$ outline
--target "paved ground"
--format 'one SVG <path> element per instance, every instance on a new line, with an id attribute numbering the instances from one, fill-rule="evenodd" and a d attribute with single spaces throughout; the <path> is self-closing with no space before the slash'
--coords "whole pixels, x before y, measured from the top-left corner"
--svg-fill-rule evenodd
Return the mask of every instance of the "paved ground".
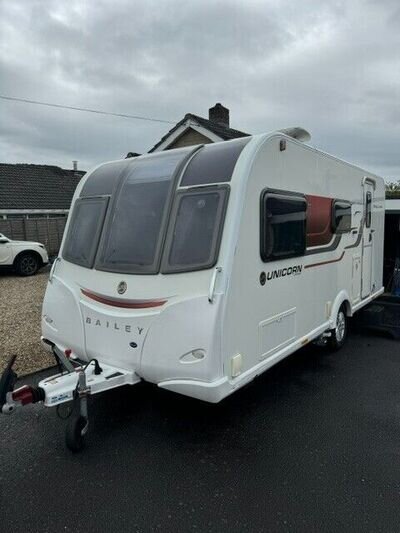
<path id="1" fill-rule="evenodd" d="M 15 367 L 20 374 L 25 374 L 45 368 L 54 363 L 53 357 L 43 350 L 40 342 L 41 328 L 41 309 L 50 267 L 46 267 L 33 277 L 19 277 L 12 273 L 0 272 L 0 371 L 4 368 L 10 355 L 17 354 L 18 358 Z"/>
<path id="2" fill-rule="evenodd" d="M 97 398 L 91 405 L 92 426 L 84 454 L 73 455 L 64 449 L 63 436 L 64 422 L 56 418 L 55 412 L 34 405 L 0 420 L 0 530 L 18 532 L 188 531 L 344 532 L 399 532 L 400 525 L 400 344 L 391 339 L 353 335 L 345 349 L 333 356 L 312 347 L 297 353 L 271 370 L 245 389 L 218 405 L 208 405 L 143 385 L 114 391 Z"/>

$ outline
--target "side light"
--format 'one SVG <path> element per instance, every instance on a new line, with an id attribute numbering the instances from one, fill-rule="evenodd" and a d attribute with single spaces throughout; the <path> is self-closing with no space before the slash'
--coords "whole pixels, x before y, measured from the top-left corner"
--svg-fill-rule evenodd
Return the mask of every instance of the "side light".
<path id="1" fill-rule="evenodd" d="M 199 362 L 204 359 L 206 354 L 204 350 L 200 349 L 195 349 L 185 354 L 180 357 L 180 362 L 186 364 Z"/>
<path id="2" fill-rule="evenodd" d="M 48 323 L 48 324 L 52 324 L 53 323 L 53 319 L 52 319 L 47 315 L 46 314 L 44 315 L 43 316 L 44 321 Z"/>

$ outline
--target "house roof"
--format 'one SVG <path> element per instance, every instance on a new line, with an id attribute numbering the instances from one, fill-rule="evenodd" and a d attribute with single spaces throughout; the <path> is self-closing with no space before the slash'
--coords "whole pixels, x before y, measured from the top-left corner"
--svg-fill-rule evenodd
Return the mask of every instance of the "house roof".
<path id="1" fill-rule="evenodd" d="M 27 164 L 4 164 L 0 163 L 0 209 L 69 209 L 75 190 L 81 178 L 86 173 L 83 171 L 66 170 L 56 166 Z"/>
<path id="2" fill-rule="evenodd" d="M 179 128 L 186 123 L 191 121 L 208 130 L 224 140 L 229 140 L 242 137 L 249 136 L 250 134 L 234 129 L 217 122 L 189 113 L 161 138 L 149 151 L 149 153 L 154 151 L 171 135 Z"/>

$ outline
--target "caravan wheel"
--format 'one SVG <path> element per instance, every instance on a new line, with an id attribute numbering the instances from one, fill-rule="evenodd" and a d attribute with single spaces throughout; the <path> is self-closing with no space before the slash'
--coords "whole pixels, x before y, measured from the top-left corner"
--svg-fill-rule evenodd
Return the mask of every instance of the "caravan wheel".
<path id="1" fill-rule="evenodd" d="M 331 330 L 331 335 L 328 340 L 329 346 L 331 350 L 336 351 L 340 349 L 345 343 L 347 339 L 348 327 L 348 321 L 345 308 L 343 304 L 339 309 L 336 321 L 336 325 L 335 329 Z"/>

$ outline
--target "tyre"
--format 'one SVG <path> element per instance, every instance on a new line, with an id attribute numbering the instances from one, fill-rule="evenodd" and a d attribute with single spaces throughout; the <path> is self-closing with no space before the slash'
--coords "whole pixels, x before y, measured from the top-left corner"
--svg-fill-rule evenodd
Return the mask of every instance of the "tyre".
<path id="1" fill-rule="evenodd" d="M 87 420 L 82 416 L 72 416 L 67 426 L 66 433 L 66 445 L 69 450 L 75 453 L 79 452 L 84 447 L 85 441 L 83 431 L 87 424 Z"/>
<path id="2" fill-rule="evenodd" d="M 31 276 L 37 273 L 40 267 L 40 262 L 38 258 L 35 254 L 31 253 L 25 253 L 19 256 L 18 255 L 15 266 L 15 269 L 18 275 L 23 276 Z"/>
<path id="3" fill-rule="evenodd" d="M 336 325 L 335 329 L 331 330 L 331 335 L 328 339 L 328 346 L 332 351 L 336 351 L 340 349 L 345 343 L 347 339 L 348 329 L 348 319 L 346 313 L 345 305 L 343 304 L 340 308 L 338 312 L 336 321 Z"/>

